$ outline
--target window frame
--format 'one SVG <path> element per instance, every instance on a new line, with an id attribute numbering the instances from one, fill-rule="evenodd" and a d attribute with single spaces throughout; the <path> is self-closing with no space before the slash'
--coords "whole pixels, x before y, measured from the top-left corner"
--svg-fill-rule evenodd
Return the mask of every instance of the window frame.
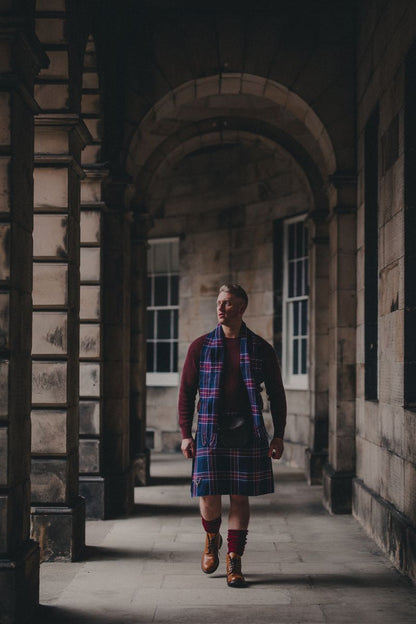
<path id="1" fill-rule="evenodd" d="M 307 295 L 289 297 L 289 226 L 295 223 L 302 222 L 306 222 L 307 215 L 304 214 L 283 220 L 283 281 L 282 304 L 282 376 L 286 389 L 301 390 L 309 390 L 309 349 L 310 345 L 309 324 L 309 253 L 305 256 L 300 256 L 297 258 L 307 258 L 308 262 L 307 280 L 308 286 L 308 290 Z M 292 372 L 293 354 L 292 343 L 293 345 L 293 335 L 291 317 L 289 312 L 289 308 L 294 301 L 306 301 L 307 309 L 306 357 L 306 373 L 302 373 L 296 374 Z"/>
<path id="2" fill-rule="evenodd" d="M 164 372 L 158 371 L 152 371 L 150 372 L 146 370 L 146 387 L 175 387 L 179 385 L 179 371 Z M 158 238 L 148 239 L 148 243 L 149 247 L 164 244 L 177 243 L 179 252 L 179 237 L 167 237 L 165 238 Z M 165 306 L 155 305 L 146 305 L 146 312 L 162 310 L 166 311 L 177 310 L 178 315 L 179 317 L 179 280 L 178 281 L 178 304 Z M 168 343 L 176 342 L 179 347 L 179 338 L 178 334 L 179 328 L 179 321 L 178 321 L 176 334 L 178 335 L 176 339 L 169 338 Z M 162 275 L 177 275 L 179 279 L 179 269 L 175 271 L 170 270 Z M 155 273 L 150 274 L 148 268 L 147 273 L 147 280 L 150 276 L 154 278 Z M 149 338 L 148 332 L 146 332 L 146 349 L 147 349 Z M 157 343 L 157 336 L 150 339 Z M 178 361 L 176 361 L 176 368 L 178 365 Z"/>

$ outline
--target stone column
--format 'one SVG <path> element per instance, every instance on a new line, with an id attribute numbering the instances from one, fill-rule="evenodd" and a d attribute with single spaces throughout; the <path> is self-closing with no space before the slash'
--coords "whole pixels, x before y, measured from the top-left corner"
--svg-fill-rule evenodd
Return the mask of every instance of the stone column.
<path id="1" fill-rule="evenodd" d="M 132 258 L 131 273 L 131 387 L 130 402 L 131 424 L 131 456 L 133 465 L 134 485 L 148 485 L 150 477 L 150 451 L 146 447 L 146 310 L 147 260 L 147 234 L 151 224 L 151 216 L 145 213 L 135 213 L 132 231 L 131 252 Z"/>
<path id="2" fill-rule="evenodd" d="M 355 475 L 355 400 L 356 336 L 356 189 L 355 176 L 344 174 L 336 174 L 332 181 L 337 190 L 338 203 L 331 211 L 329 222 L 330 245 L 329 274 L 330 285 L 329 294 L 329 453 L 328 462 L 324 470 L 324 505 L 331 513 L 350 513 L 352 502 L 352 480 Z"/>
<path id="3" fill-rule="evenodd" d="M 35 120 L 34 217 L 33 317 L 32 426 L 32 534 L 40 543 L 42 560 L 77 559 L 84 546 L 85 536 L 85 501 L 78 496 L 79 365 L 79 232 L 80 178 L 83 174 L 79 164 L 80 152 L 89 138 L 88 131 L 77 115 L 68 113 L 39 114 Z"/>
<path id="4" fill-rule="evenodd" d="M 103 306 L 102 310 L 103 330 L 103 474 L 105 481 L 105 508 L 106 516 L 115 516 L 129 513 L 133 503 L 133 480 L 130 453 L 130 268 L 131 259 L 130 254 L 131 218 L 123 211 L 125 182 L 119 183 L 112 181 L 106 186 L 105 199 L 105 207 L 102 214 L 103 240 Z"/>
<path id="5" fill-rule="evenodd" d="M 33 163 L 33 116 L 39 109 L 33 98 L 34 73 L 47 64 L 47 59 L 25 20 L 30 17 L 30 8 L 19 18 L 15 2 L 2 1 L 0 20 L 0 597 L 0 621 L 4 624 L 29 622 L 39 601 L 39 547 L 30 537 L 30 419 L 31 389 L 32 263 L 33 193 L 32 169 Z"/>
<path id="6" fill-rule="evenodd" d="M 80 326 L 80 449 L 80 494 L 85 498 L 87 517 L 104 519 L 105 515 L 104 496 L 104 480 L 102 472 L 102 301 L 102 212 L 105 204 L 101 201 L 101 185 L 108 172 L 102 170 L 86 169 L 81 188 L 81 247 Z"/>
<path id="7" fill-rule="evenodd" d="M 310 292 L 309 297 L 310 321 L 310 414 L 309 446 L 306 450 L 306 457 L 305 472 L 309 484 L 322 484 L 322 471 L 328 456 L 328 315 L 329 282 L 328 278 L 329 268 L 329 242 L 327 214 L 317 211 L 310 216 L 308 225 L 309 233 Z"/>

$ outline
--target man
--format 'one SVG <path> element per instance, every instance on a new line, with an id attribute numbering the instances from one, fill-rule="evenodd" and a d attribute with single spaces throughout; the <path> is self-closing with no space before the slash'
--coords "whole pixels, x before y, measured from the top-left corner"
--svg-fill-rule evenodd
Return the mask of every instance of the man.
<path id="1" fill-rule="evenodd" d="M 193 460 L 191 495 L 200 497 L 200 511 L 206 535 L 205 546 L 201 564 L 203 572 L 211 575 L 219 565 L 218 552 L 223 542 L 220 534 L 221 516 L 221 495 L 230 495 L 230 506 L 228 523 L 227 584 L 231 587 L 245 587 L 245 581 L 241 568 L 241 560 L 246 542 L 250 514 L 249 497 L 274 492 L 271 458 L 280 459 L 283 452 L 283 437 L 286 420 L 286 401 L 279 367 L 274 350 L 267 342 L 249 330 L 242 319 L 248 303 L 247 294 L 241 286 L 233 284 L 220 287 L 217 303 L 218 324 L 215 330 L 195 340 L 189 347 L 182 374 L 179 398 L 179 422 L 182 435 L 181 449 L 185 457 Z M 264 382 L 269 399 L 274 428 L 274 436 L 269 445 L 262 414 L 261 386 Z M 191 436 L 196 392 L 199 392 L 197 433 L 195 439 Z"/>

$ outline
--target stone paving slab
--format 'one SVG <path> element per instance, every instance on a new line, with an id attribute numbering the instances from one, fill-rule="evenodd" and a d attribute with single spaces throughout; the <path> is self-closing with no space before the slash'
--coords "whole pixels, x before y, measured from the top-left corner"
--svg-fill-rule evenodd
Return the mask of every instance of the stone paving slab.
<path id="1" fill-rule="evenodd" d="M 221 552 L 221 563 L 216 573 L 207 577 L 200 570 L 201 549 L 204 539 L 196 501 L 189 497 L 189 479 L 190 463 L 175 455 L 152 455 L 152 486 L 135 489 L 136 508 L 132 517 L 102 522 L 87 522 L 87 549 L 84 561 L 75 563 L 46 563 L 41 565 L 41 604 L 36 624 L 131 624 L 136 623 L 219 624 L 225 621 L 258 624 L 344 624 L 414 624 L 416 620 L 416 589 L 407 578 L 399 574 L 351 516 L 329 516 L 322 507 L 320 487 L 308 487 L 299 471 L 283 466 L 276 467 L 276 494 L 252 500 L 252 516 L 243 567 L 248 583 L 247 589 L 227 588 L 225 578 L 225 545 Z M 228 502 L 224 496 L 223 536 L 227 528 L 226 513 Z"/>

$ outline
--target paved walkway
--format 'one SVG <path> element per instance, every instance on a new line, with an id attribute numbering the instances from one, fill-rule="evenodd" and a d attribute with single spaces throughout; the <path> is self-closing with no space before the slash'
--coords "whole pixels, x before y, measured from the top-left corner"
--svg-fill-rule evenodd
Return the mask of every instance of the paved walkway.
<path id="1" fill-rule="evenodd" d="M 38 624 L 117 624 L 132 623 L 218 624 L 222 623 L 281 624 L 345 623 L 362 624 L 416 624 L 416 588 L 397 572 L 355 521 L 349 516 L 329 516 L 320 504 L 320 487 L 308 487 L 299 471 L 282 466 L 275 467 L 276 494 L 252 500 L 252 518 L 243 568 L 249 585 L 246 589 L 227 588 L 225 578 L 225 550 L 223 546 L 220 566 L 215 574 L 206 577 L 200 570 L 200 557 L 203 538 L 196 501 L 189 498 L 189 479 L 190 463 L 178 456 L 154 455 L 152 459 L 152 486 L 136 489 L 136 513 L 129 518 L 113 521 L 87 523 L 88 550 L 84 562 L 45 564 L 41 565 L 41 603 Z"/>

